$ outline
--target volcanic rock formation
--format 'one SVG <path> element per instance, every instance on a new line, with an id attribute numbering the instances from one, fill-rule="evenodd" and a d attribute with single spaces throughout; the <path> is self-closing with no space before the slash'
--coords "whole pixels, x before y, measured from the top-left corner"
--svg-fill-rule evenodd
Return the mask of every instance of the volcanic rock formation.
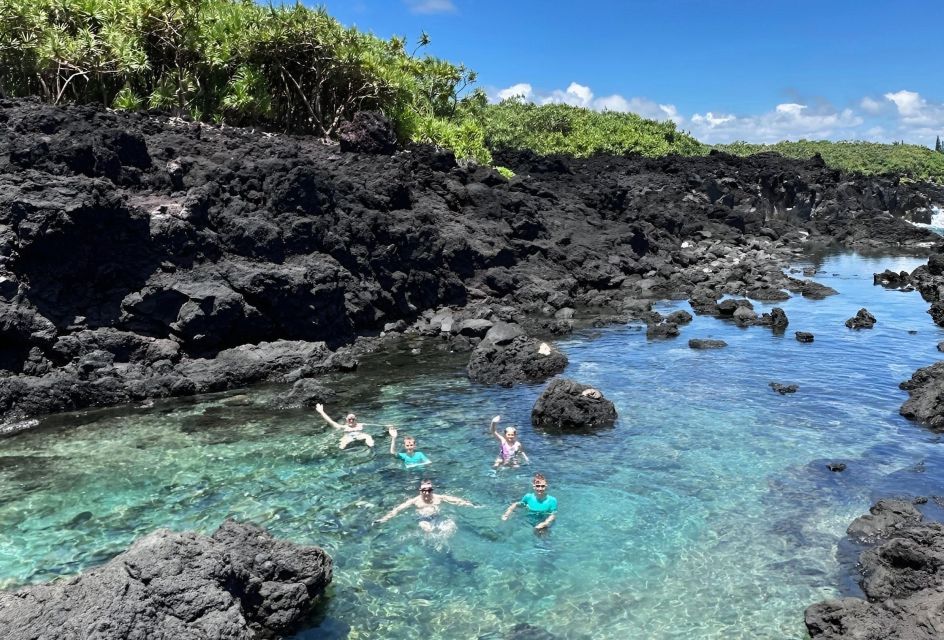
<path id="1" fill-rule="evenodd" d="M 265 530 L 254 525 L 226 521 L 211 537 L 160 530 L 141 538 L 127 550 L 104 565 L 67 580 L 27 587 L 14 592 L 0 592 L 0 636 L 7 640 L 33 640 L 39 638 L 94 638 L 104 640 L 123 640 L 131 638 L 190 640 L 217 638 L 252 640 L 286 634 L 305 617 L 332 579 L 332 560 L 319 547 L 301 546 L 272 538 Z"/>

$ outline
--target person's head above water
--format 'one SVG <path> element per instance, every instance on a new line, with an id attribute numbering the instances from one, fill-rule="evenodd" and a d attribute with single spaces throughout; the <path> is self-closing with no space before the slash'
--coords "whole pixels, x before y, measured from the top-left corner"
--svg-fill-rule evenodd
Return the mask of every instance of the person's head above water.
<path id="1" fill-rule="evenodd" d="M 423 499 L 428 502 L 432 500 L 433 490 L 433 485 L 432 481 L 428 479 L 423 479 L 420 484 L 419 491 Z"/>
<path id="2" fill-rule="evenodd" d="M 351 425 L 355 425 L 356 423 L 356 416 L 354 413 L 350 413 L 346 416 L 346 420 L 347 424 Z"/>
<path id="3" fill-rule="evenodd" d="M 515 426 L 510 426 L 505 428 L 504 433 L 506 439 L 514 441 L 517 436 L 517 430 Z"/>
<path id="4" fill-rule="evenodd" d="M 544 475 L 540 473 L 537 473 L 533 476 L 532 485 L 536 493 L 542 493 L 547 490 L 548 483 Z"/>
<path id="5" fill-rule="evenodd" d="M 416 442 L 414 437 L 410 436 L 404 436 L 403 440 L 404 448 L 410 453 L 414 452 L 416 448 Z"/>

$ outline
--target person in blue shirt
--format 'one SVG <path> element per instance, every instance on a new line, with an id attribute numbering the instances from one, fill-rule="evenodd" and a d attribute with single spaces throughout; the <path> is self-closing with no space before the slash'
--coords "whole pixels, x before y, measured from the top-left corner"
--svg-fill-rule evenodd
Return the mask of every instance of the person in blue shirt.
<path id="1" fill-rule="evenodd" d="M 525 506 L 530 514 L 537 522 L 534 527 L 535 531 L 547 529 L 556 518 L 557 506 L 557 499 L 547 494 L 548 483 L 544 475 L 540 473 L 536 473 L 533 478 L 532 485 L 534 491 L 523 496 L 520 501 L 512 503 L 502 515 L 502 521 L 507 520 L 518 506 Z"/>
<path id="2" fill-rule="evenodd" d="M 408 435 L 404 436 L 403 441 L 405 452 L 396 452 L 396 442 L 398 431 L 394 426 L 388 426 L 388 432 L 391 437 L 390 454 L 396 456 L 401 459 L 407 468 L 421 466 L 431 464 L 431 460 L 424 454 L 416 450 L 416 442 L 414 437 Z"/>

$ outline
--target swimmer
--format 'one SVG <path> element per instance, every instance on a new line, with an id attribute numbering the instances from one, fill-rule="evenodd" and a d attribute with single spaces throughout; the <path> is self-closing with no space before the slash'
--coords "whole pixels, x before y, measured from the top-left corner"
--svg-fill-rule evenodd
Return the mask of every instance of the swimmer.
<path id="1" fill-rule="evenodd" d="M 472 502 L 456 497 L 434 493 L 432 481 L 424 478 L 420 484 L 419 495 L 402 503 L 376 521 L 376 523 L 383 523 L 412 506 L 416 507 L 416 511 L 420 518 L 419 527 L 426 533 L 438 532 L 446 535 L 450 535 L 455 532 L 456 526 L 454 521 L 450 519 L 437 521 L 440 505 L 446 503 L 462 506 L 474 506 Z"/>
<path id="2" fill-rule="evenodd" d="M 329 425 L 345 432 L 339 443 L 339 449 L 345 449 L 352 441 L 362 441 L 369 447 L 374 447 L 374 440 L 370 435 L 363 432 L 364 423 L 357 423 L 355 414 L 349 413 L 346 417 L 343 425 L 335 421 L 326 414 L 323 404 L 319 403 L 315 406 L 316 410 Z"/>
<path id="3" fill-rule="evenodd" d="M 524 450 L 523 445 L 517 439 L 517 429 L 513 426 L 509 426 L 504 429 L 504 435 L 499 434 L 496 429 L 497 425 L 500 420 L 500 416 L 496 415 L 491 421 L 490 426 L 490 434 L 500 441 L 500 449 L 499 456 L 494 460 L 493 468 L 497 468 L 501 466 L 516 467 L 520 464 L 519 457 L 530 464 L 530 461 Z"/>
<path id="4" fill-rule="evenodd" d="M 536 473 L 533 478 L 532 485 L 534 491 L 523 496 L 520 501 L 511 504 L 502 515 L 502 520 L 506 521 L 518 506 L 525 506 L 528 510 L 529 514 L 536 522 L 534 529 L 540 531 L 548 528 L 556 520 L 557 500 L 546 493 L 548 484 L 544 474 Z"/>
<path id="5" fill-rule="evenodd" d="M 390 454 L 396 456 L 401 459 L 407 468 L 421 466 L 431 464 L 431 460 L 423 453 L 416 450 L 416 441 L 412 436 L 404 435 L 403 442 L 405 452 L 397 453 L 395 443 L 398 435 L 398 431 L 394 426 L 388 425 L 388 432 L 391 437 L 390 450 Z"/>

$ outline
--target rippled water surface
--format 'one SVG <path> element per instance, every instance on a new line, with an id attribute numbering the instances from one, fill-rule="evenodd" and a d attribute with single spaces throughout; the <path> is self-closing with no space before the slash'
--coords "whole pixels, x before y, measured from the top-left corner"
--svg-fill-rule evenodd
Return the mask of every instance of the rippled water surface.
<path id="1" fill-rule="evenodd" d="M 308 411 L 275 409 L 277 389 L 53 418 L 37 430 L 0 441 L 0 584 L 9 587 L 77 572 L 121 552 L 135 537 L 162 526 L 211 532 L 228 516 L 260 522 L 280 537 L 324 546 L 335 559 L 335 580 L 326 603 L 298 638 L 501 638 L 523 622 L 565 638 L 804 638 L 803 608 L 838 592 L 841 570 L 836 548 L 848 524 L 879 496 L 944 494 L 939 438 L 897 415 L 906 394 L 896 388 L 916 368 L 937 360 L 936 343 L 944 338 L 918 295 L 873 288 L 870 275 L 885 268 L 912 270 L 919 259 L 837 256 L 818 263 L 817 279 L 842 293 L 821 302 L 797 298 L 781 304 L 791 321 L 782 337 L 762 328 L 741 329 L 712 317 L 696 318 L 676 340 L 648 342 L 638 325 L 583 332 L 559 343 L 571 360 L 566 375 L 600 388 L 619 408 L 617 426 L 591 435 L 545 435 L 530 428 L 528 416 L 540 386 L 507 389 L 473 386 L 463 377 L 463 358 L 384 356 L 356 378 L 337 378 L 332 385 L 350 387 L 330 410 L 336 417 L 351 409 L 369 423 L 396 422 L 435 463 L 423 472 L 402 470 L 385 451 L 389 442 L 381 427 L 371 427 L 378 447 L 337 451 L 337 435 Z M 438 490 L 472 500 L 479 508 L 446 507 L 459 530 L 450 540 L 422 535 L 411 512 L 376 527 L 371 521 L 413 494 L 423 473 L 433 478 Z M 549 536 L 536 536 L 523 515 L 501 523 L 501 511 L 528 490 L 531 472 L 545 472 L 561 510 Z M 485 431 L 489 418 L 497 412 L 516 424 L 534 464 L 495 475 L 489 466 L 497 450 Z M 875 329 L 856 333 L 842 323 L 864 305 L 879 318 Z M 727 349 L 695 352 L 686 346 L 688 337 L 724 338 Z M 799 384 L 796 395 L 780 396 L 767 387 L 770 381 Z M 815 343 L 799 344 L 792 335 L 797 329 L 815 333 Z M 841 474 L 826 470 L 832 460 L 849 465 Z M 681 302 L 659 305 L 662 311 L 689 307 Z"/>

